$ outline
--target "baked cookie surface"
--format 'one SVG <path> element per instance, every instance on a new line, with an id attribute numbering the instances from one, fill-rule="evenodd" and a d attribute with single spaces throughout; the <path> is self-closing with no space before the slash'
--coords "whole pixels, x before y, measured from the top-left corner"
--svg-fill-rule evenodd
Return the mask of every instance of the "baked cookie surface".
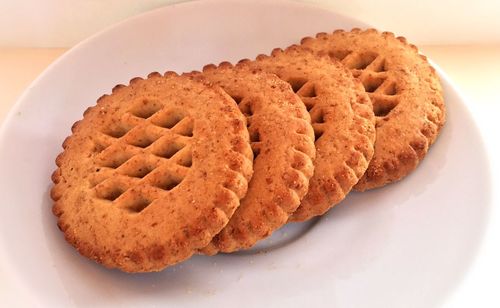
<path id="1" fill-rule="evenodd" d="M 171 73 L 163 75 L 152 73 L 147 79 L 133 78 L 128 86 L 121 85 L 114 88 L 112 94 L 101 97 L 96 106 L 87 109 L 82 120 L 75 123 L 72 128 L 73 134 L 63 142 L 64 151 L 56 159 L 57 168 L 52 177 L 54 185 L 50 195 L 54 201 L 53 212 L 58 218 L 58 225 L 69 242 L 83 255 L 106 266 L 129 272 L 157 271 L 188 258 L 198 249 L 206 246 L 227 223 L 247 191 L 247 183 L 252 173 L 252 156 L 245 119 L 230 97 L 219 88 L 211 87 Z"/>
<path id="2" fill-rule="evenodd" d="M 212 65 L 205 66 L 202 73 L 195 73 L 190 75 L 219 86 L 233 98 L 247 119 L 251 145 L 254 152 L 254 173 L 250 182 L 247 195 L 241 200 L 241 204 L 224 229 L 214 237 L 210 245 L 201 251 L 207 254 L 213 254 L 219 251 L 227 253 L 251 247 L 258 241 L 268 236 L 275 230 L 284 225 L 295 211 L 308 190 L 309 180 L 313 174 L 313 160 L 315 155 L 314 132 L 310 122 L 310 117 L 304 105 L 288 84 L 272 74 L 260 72 L 253 72 L 244 64 L 233 66 L 225 61 L 218 66 Z"/>
<path id="3" fill-rule="evenodd" d="M 332 61 L 329 57 L 316 55 L 311 52 L 297 46 L 291 46 L 285 50 L 274 49 L 270 56 L 260 54 L 255 61 L 246 60 L 240 61 L 253 69 L 274 73 L 289 84 L 302 100 L 310 114 L 315 136 L 316 158 L 314 162 L 314 174 L 310 181 L 309 190 L 296 211 L 291 217 L 290 221 L 302 221 L 323 214 L 329 209 L 343 199 L 365 172 L 373 153 L 373 145 L 375 140 L 374 117 L 371 103 L 360 82 L 355 79 L 349 71 L 338 62 Z"/>
<path id="4" fill-rule="evenodd" d="M 436 139 L 445 121 L 445 106 L 440 82 L 435 71 L 424 56 L 419 54 L 415 46 L 407 43 L 404 37 L 396 37 L 390 32 L 379 32 L 374 29 L 363 30 L 355 29 L 349 32 L 338 30 L 330 34 L 320 33 L 314 38 L 309 37 L 302 39 L 301 46 L 321 55 L 327 55 L 345 65 L 361 81 L 373 104 L 376 121 L 377 140 L 375 144 L 375 154 L 366 173 L 354 188 L 361 191 L 383 186 L 400 179 L 412 171 L 425 156 L 430 146 Z"/>

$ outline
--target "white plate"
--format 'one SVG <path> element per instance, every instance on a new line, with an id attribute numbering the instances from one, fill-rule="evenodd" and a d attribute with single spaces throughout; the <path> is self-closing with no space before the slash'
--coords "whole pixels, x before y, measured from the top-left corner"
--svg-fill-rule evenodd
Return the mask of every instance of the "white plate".
<path id="1" fill-rule="evenodd" d="M 197 256 L 182 264 L 159 273 L 132 275 L 106 269 L 80 256 L 64 240 L 55 223 L 48 194 L 53 162 L 72 123 L 103 93 L 107 93 L 114 85 L 153 71 L 175 70 L 180 72 L 201 68 L 203 64 L 254 56 L 278 46 L 284 47 L 316 32 L 366 25 L 332 12 L 294 2 L 247 2 L 203 1 L 170 6 L 130 19 L 83 42 L 62 57 L 31 85 L 12 111 L 0 134 L 0 275 L 5 295 L 1 303 L 48 306 L 167 306 L 197 307 L 220 306 L 254 307 L 258 306 L 399 307 L 432 307 L 442 303 L 461 280 L 476 253 L 490 208 L 490 185 L 487 160 L 481 138 L 462 100 L 445 75 L 440 70 L 448 109 L 448 121 L 437 142 L 419 168 L 403 181 L 371 192 L 350 194 L 344 202 L 314 224 L 288 226 L 265 244 L 271 247 L 264 253 L 250 252 L 212 257 Z"/>

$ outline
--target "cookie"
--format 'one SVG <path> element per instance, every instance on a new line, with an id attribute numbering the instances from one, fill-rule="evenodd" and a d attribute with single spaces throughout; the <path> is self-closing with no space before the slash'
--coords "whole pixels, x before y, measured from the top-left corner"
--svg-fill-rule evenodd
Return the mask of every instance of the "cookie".
<path id="1" fill-rule="evenodd" d="M 255 61 L 245 60 L 241 62 L 255 69 L 273 73 L 289 83 L 302 100 L 310 114 L 315 135 L 316 157 L 314 164 L 314 174 L 310 181 L 309 191 L 294 214 L 290 217 L 290 221 L 302 221 L 324 213 L 333 206 L 344 199 L 346 195 L 359 180 L 366 170 L 373 154 L 373 145 L 375 140 L 374 117 L 371 103 L 360 82 L 355 79 L 349 71 L 338 62 L 331 61 L 329 57 L 316 55 L 296 46 L 291 46 L 285 50 L 275 49 L 270 56 L 262 55 L 258 56 Z"/>
<path id="2" fill-rule="evenodd" d="M 311 50 L 320 55 L 327 55 L 334 59 L 342 62 L 363 84 L 372 101 L 376 118 L 376 129 L 377 137 L 374 156 L 367 171 L 355 188 L 361 191 L 382 186 L 401 179 L 415 169 L 437 137 L 445 122 L 445 106 L 440 82 L 434 69 L 427 61 L 426 57 L 419 54 L 417 48 L 402 37 L 396 37 L 390 32 L 379 32 L 374 29 L 363 30 L 354 29 L 350 32 L 338 30 L 330 34 L 320 33 L 314 38 L 309 37 L 302 39 L 301 46 Z"/>
<path id="3" fill-rule="evenodd" d="M 252 172 L 252 153 L 245 119 L 231 98 L 219 88 L 211 87 L 171 73 L 163 75 L 152 73 L 147 79 L 135 78 L 126 86 L 121 85 L 114 88 L 112 94 L 101 97 L 95 106 L 84 112 L 84 119 L 73 124 L 72 135 L 63 142 L 64 151 L 56 159 L 57 168 L 52 177 L 54 185 L 50 195 L 54 201 L 53 212 L 58 218 L 58 225 L 69 242 L 83 255 L 108 267 L 130 272 L 157 271 L 186 259 L 199 249 L 206 246 L 227 223 L 247 191 L 247 184 Z"/>
<path id="4" fill-rule="evenodd" d="M 191 76 L 219 86 L 233 98 L 247 119 L 251 145 L 254 152 L 254 174 L 249 184 L 248 193 L 241 201 L 241 205 L 224 228 L 202 252 L 208 254 L 214 254 L 219 251 L 227 253 L 251 247 L 258 241 L 270 235 L 273 231 L 286 224 L 290 216 L 297 208 L 308 190 L 309 180 L 313 174 L 313 160 L 315 155 L 314 134 L 310 121 L 310 117 L 304 105 L 288 84 L 273 74 L 253 72 L 243 64 L 234 67 L 227 61 L 218 66 L 212 65 L 205 66 L 202 73 L 192 73 Z"/>

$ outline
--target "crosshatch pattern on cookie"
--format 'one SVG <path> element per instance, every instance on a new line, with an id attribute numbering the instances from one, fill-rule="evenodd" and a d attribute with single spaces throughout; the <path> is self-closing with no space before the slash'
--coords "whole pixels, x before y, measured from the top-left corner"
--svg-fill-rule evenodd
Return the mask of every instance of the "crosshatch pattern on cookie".
<path id="1" fill-rule="evenodd" d="M 142 99 L 131 106 L 133 107 L 121 117 L 119 124 L 103 128 L 96 139 L 96 147 L 100 147 L 100 152 L 96 157 L 97 167 L 91 177 L 91 184 L 95 191 L 98 198 L 112 201 L 114 205 L 132 212 L 140 212 L 151 203 L 153 197 L 137 198 L 131 198 L 129 189 L 138 186 L 148 186 L 159 193 L 163 191 L 167 192 L 179 186 L 190 170 L 192 165 L 191 142 L 193 131 L 194 120 L 188 113 L 177 108 L 165 107 L 162 103 L 147 99 Z M 131 199 L 136 200 L 137 204 L 126 201 Z"/>
<path id="2" fill-rule="evenodd" d="M 329 56 L 339 61 L 345 66 L 352 71 L 353 75 L 361 81 L 372 102 L 375 116 L 379 117 L 383 117 L 387 115 L 396 107 L 399 102 L 398 98 L 397 83 L 387 72 L 385 65 L 385 57 L 374 52 L 359 52 L 354 50 L 336 49 L 333 45 L 328 52 Z M 322 39 L 320 34 L 317 39 Z"/>
<path id="3" fill-rule="evenodd" d="M 311 122 L 314 132 L 316 141 L 319 140 L 327 128 L 328 124 L 326 123 L 325 114 L 325 110 L 320 107 L 313 108 L 315 107 L 316 98 L 318 95 L 316 91 L 317 85 L 316 87 L 315 81 L 310 81 L 304 78 L 290 78 L 286 80 L 291 86 L 293 90 L 300 97 L 311 117 Z"/>
<path id="4" fill-rule="evenodd" d="M 306 37 L 301 40 L 301 46 L 320 55 L 327 55 L 336 61 L 341 61 L 363 84 L 366 92 L 371 99 L 377 120 L 377 140 L 374 157 L 366 173 L 355 188 L 361 190 L 375 188 L 400 179 L 413 170 L 423 158 L 436 138 L 445 121 L 445 107 L 440 83 L 434 69 L 428 62 L 426 57 L 418 53 L 417 47 L 408 43 L 404 37 L 396 37 L 392 32 L 379 32 L 374 29 L 363 30 L 355 28 L 350 31 L 336 30 L 332 33 L 318 33 L 314 38 Z"/>

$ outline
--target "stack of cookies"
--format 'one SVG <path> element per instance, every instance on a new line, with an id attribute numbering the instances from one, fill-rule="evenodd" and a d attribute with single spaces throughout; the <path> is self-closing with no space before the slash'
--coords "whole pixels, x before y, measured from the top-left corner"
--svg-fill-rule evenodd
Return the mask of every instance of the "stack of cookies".
<path id="1" fill-rule="evenodd" d="M 152 74 L 145 79 L 134 77 L 127 86 L 119 85 L 85 111 L 84 118 L 73 125 L 72 134 L 63 143 L 64 150 L 56 159 L 57 168 L 52 177 L 54 185 L 50 195 L 54 201 L 53 211 L 66 238 L 81 254 L 106 266 L 128 272 L 158 271 L 187 259 L 195 253 L 211 255 L 221 252 L 228 253 L 249 248 L 289 221 L 304 221 L 323 214 L 344 199 L 352 189 L 362 191 L 379 187 L 401 179 L 417 167 L 435 140 L 445 121 L 445 109 L 440 82 L 434 70 L 414 46 L 388 32 L 354 29 L 349 32 L 339 30 L 302 39 L 300 44 L 232 64 L 206 65 L 201 72 Z"/>

